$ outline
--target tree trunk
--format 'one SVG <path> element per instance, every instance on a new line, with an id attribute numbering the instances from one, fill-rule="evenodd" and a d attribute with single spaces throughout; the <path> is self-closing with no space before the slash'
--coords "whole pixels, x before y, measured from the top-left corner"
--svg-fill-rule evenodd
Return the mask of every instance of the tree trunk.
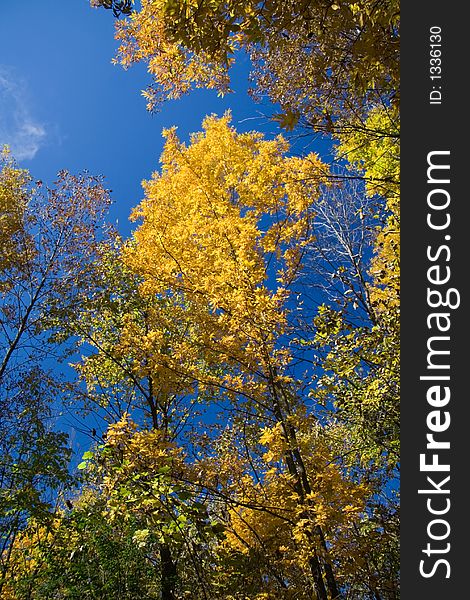
<path id="1" fill-rule="evenodd" d="M 289 473 L 294 476 L 296 482 L 295 486 L 303 504 L 305 501 L 305 497 L 312 492 L 308 479 L 305 467 L 297 442 L 296 433 L 292 425 L 287 424 L 281 407 L 275 384 L 271 382 L 274 399 L 274 410 L 276 417 L 282 426 L 286 440 L 290 441 L 293 447 L 285 452 L 284 457 Z M 319 557 L 315 554 L 310 558 L 309 563 L 313 578 L 318 600 L 328 600 L 327 587 L 331 600 L 338 600 L 341 598 L 336 581 L 332 566 L 328 559 L 328 551 L 325 538 L 321 527 L 317 525 L 316 532 L 319 538 L 320 544 L 325 554 L 324 566 L 325 570 L 326 587 Z"/>
<path id="2" fill-rule="evenodd" d="M 170 549 L 167 544 L 161 544 L 160 547 L 161 571 L 161 596 L 162 600 L 175 600 L 175 591 L 177 580 L 177 573 L 176 566 L 172 558 Z"/>
<path id="3" fill-rule="evenodd" d="M 328 598 L 321 570 L 321 566 L 318 557 L 315 555 L 309 559 L 310 568 L 314 582 L 314 585 L 318 600 L 328 600 Z"/>

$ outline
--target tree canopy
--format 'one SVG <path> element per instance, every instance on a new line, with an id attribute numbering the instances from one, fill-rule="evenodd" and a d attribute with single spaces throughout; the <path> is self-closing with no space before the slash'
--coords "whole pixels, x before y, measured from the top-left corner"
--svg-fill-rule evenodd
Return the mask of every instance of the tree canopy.
<path id="1" fill-rule="evenodd" d="M 110 197 L 101 177 L 61 171 L 51 187 L 37 181 L 4 150 L 0 173 L 0 316 L 1 448 L 0 471 L 1 596 L 7 600 L 145 598 L 168 600 L 396 600 L 399 596 L 399 222 L 398 4 L 393 0 L 348 2 L 163 0 L 121 1 L 93 0 L 90 4 L 114 11 L 121 65 L 145 61 L 153 82 L 145 93 L 151 110 L 200 86 L 228 93 L 232 64 L 245 51 L 253 63 L 254 96 L 279 104 L 283 112 L 275 117 L 284 134 L 265 136 L 255 131 L 237 131 L 230 114 L 206 116 L 200 131 L 182 142 L 175 127 L 163 131 L 165 142 L 158 169 L 142 184 L 144 197 L 131 212 L 135 230 L 125 239 L 109 224 Z M 70 410 L 94 440 L 75 469 L 68 466 L 71 452 L 59 418 Z M 296 152 L 285 132 L 329 136 L 334 158 L 329 164 L 314 151 Z M 89 414 L 102 417 L 102 430 L 89 429 Z"/>

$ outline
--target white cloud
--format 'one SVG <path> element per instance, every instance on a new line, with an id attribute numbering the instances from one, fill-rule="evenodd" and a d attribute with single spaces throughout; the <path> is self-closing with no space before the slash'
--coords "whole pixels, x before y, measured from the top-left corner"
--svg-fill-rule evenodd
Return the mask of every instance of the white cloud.
<path id="1" fill-rule="evenodd" d="M 26 87 L 24 82 L 15 79 L 7 69 L 0 66 L 0 147 L 6 144 L 10 147 L 13 155 L 17 160 L 30 159 L 34 157 L 47 137 L 45 126 L 32 117 L 27 100 Z"/>

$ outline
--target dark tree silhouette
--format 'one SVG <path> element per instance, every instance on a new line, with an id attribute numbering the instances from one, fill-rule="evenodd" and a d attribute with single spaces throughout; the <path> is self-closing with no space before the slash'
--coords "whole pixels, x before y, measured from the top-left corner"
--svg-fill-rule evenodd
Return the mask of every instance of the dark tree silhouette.
<path id="1" fill-rule="evenodd" d="M 121 14 L 125 15 L 129 15 L 133 10 L 132 5 L 132 0 L 95 0 L 94 5 L 98 7 L 102 7 L 106 9 L 111 9 L 115 17 L 119 18 Z"/>

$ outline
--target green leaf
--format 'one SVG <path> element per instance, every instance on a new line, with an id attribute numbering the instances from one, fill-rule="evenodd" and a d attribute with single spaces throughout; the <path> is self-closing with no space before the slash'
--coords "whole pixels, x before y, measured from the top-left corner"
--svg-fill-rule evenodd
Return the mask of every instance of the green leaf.
<path id="1" fill-rule="evenodd" d="M 178 492 L 177 493 L 179 499 L 184 501 L 190 499 L 193 495 L 191 492 L 183 490 Z"/>
<path id="2" fill-rule="evenodd" d="M 214 522 L 210 524 L 210 526 L 212 530 L 215 534 L 221 534 L 225 531 L 225 527 L 222 523 L 216 522 Z"/>

